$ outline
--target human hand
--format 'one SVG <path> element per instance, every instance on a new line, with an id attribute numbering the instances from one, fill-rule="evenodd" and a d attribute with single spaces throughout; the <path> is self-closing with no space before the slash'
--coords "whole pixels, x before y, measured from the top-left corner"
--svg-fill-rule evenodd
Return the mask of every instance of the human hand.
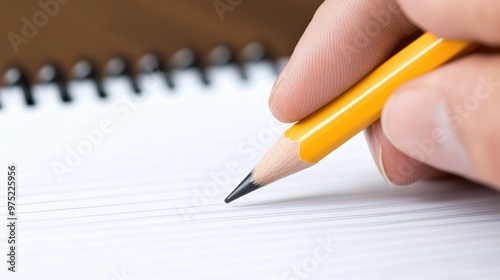
<path id="1" fill-rule="evenodd" d="M 278 119 L 284 122 L 295 122 L 310 114 L 337 97 L 388 58 L 400 47 L 420 34 L 422 29 L 445 38 L 480 42 L 489 48 L 457 60 L 405 84 L 394 93 L 385 106 L 380 120 L 365 130 L 371 150 L 380 171 L 389 182 L 400 185 L 410 184 L 421 179 L 437 169 L 500 188 L 500 52 L 495 47 L 500 47 L 500 2 L 493 0 L 458 1 L 446 0 L 326 0 L 318 10 L 273 88 L 269 102 L 271 110 Z"/>

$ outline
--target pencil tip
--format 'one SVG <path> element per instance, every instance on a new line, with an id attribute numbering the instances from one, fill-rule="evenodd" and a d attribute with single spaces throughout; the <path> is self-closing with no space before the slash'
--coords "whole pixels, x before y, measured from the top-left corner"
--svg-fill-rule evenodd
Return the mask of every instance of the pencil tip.
<path id="1" fill-rule="evenodd" d="M 229 203 L 241 197 L 262 187 L 262 186 L 253 182 L 253 171 L 247 175 L 247 176 L 235 189 L 228 196 L 225 200 L 225 203 Z"/>

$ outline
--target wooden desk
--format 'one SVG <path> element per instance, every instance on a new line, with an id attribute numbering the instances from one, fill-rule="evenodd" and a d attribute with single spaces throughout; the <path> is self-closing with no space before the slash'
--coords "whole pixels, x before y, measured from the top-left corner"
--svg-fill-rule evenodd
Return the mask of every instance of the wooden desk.
<path id="1" fill-rule="evenodd" d="M 2 37 L 0 41 L 0 71 L 11 65 L 19 65 L 26 69 L 31 79 L 44 63 L 55 61 L 65 72 L 73 66 L 79 58 L 88 58 L 101 67 L 112 57 L 119 54 L 134 62 L 145 53 L 152 51 L 166 58 L 182 47 L 190 47 L 202 56 L 219 44 L 226 44 L 235 49 L 240 49 L 249 43 L 255 41 L 263 41 L 269 48 L 270 53 L 276 56 L 289 55 L 322 0 L 143 0 L 139 1 L 125 0 L 64 0 L 10 1 L 2 0 L 2 15 L 0 19 L 0 29 Z M 219 8 L 219 13 L 214 6 L 214 2 Z M 29 28 L 31 23 L 37 30 Z M 23 25 L 26 30 L 23 36 Z M 44 8 L 40 3 L 48 5 Z"/>

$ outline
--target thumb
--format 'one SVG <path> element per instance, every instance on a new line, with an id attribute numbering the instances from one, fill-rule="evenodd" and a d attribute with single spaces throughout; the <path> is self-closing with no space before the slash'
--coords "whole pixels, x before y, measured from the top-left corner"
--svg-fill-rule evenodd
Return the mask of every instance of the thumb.
<path id="1" fill-rule="evenodd" d="M 500 56 L 474 55 L 449 64 L 430 73 L 414 80 L 401 87 L 391 97 L 384 108 L 382 116 L 382 124 L 384 132 L 391 143 L 402 152 L 419 161 L 436 168 L 496 187 L 500 190 Z"/>

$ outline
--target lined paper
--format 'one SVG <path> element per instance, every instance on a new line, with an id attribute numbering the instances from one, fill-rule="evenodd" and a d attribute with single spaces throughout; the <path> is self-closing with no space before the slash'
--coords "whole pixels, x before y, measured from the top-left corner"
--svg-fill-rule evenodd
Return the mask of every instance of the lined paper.
<path id="1" fill-rule="evenodd" d="M 208 74 L 213 83 L 208 87 L 201 84 L 196 70 L 175 72 L 176 89 L 169 89 L 158 76 L 146 76 L 141 82 L 149 89 L 142 97 L 134 97 L 126 80 L 107 80 L 105 86 L 112 95 L 108 100 L 97 100 L 92 82 L 75 82 L 69 87 L 76 101 L 69 105 L 54 104 L 55 86 L 38 86 L 34 95 L 41 102 L 34 108 L 10 107 L 9 97 L 16 97 L 15 89 L 1 89 L 0 98 L 5 105 L 0 112 L 0 131 L 9 131 L 0 138 L 0 167 L 15 162 L 19 168 L 18 211 L 19 268 L 15 274 L 8 272 L 5 263 L 0 266 L 1 279 L 294 279 L 497 279 L 500 269 L 496 262 L 500 254 L 500 196 L 491 190 L 460 180 L 421 183 L 406 187 L 392 187 L 382 180 L 370 156 L 362 135 L 357 136 L 318 165 L 253 193 L 229 205 L 223 203 L 223 199 L 250 170 L 286 126 L 273 121 L 267 107 L 267 97 L 275 77 L 271 66 L 265 63 L 248 64 L 249 81 L 240 80 L 235 69 L 228 67 L 210 69 Z M 64 163 L 68 153 L 86 139 L 83 130 L 95 130 L 103 120 L 110 120 L 114 127 L 82 160 L 59 180 L 52 167 L 54 162 Z M 0 194 L 0 219 L 6 220 L 6 188 Z M 2 227 L 0 238 L 0 252 L 7 252 L 6 228 Z M 3 186 L 6 181 L 6 172 L 0 177 Z M 122 104 L 130 108 L 126 116 Z"/>

